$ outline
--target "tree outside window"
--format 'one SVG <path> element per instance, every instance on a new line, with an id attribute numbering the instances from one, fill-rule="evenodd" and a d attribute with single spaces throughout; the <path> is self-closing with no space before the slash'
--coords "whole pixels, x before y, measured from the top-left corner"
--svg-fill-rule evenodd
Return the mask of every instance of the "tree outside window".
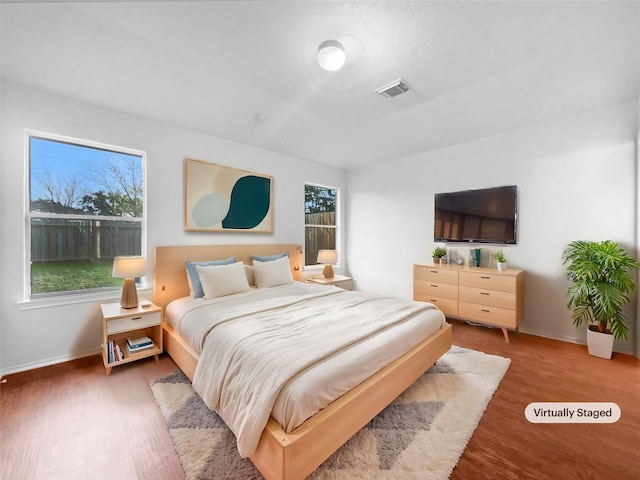
<path id="1" fill-rule="evenodd" d="M 113 258 L 119 255 L 141 255 L 143 242 L 144 198 L 143 179 L 144 153 L 51 135 L 31 134 L 28 139 L 29 181 L 29 235 L 30 241 L 29 276 L 30 296 L 84 291 L 121 286 L 121 279 L 111 278 Z"/>
<path id="2" fill-rule="evenodd" d="M 309 184 L 305 184 L 305 266 L 317 265 L 317 254 L 319 250 L 324 249 L 337 250 L 337 226 L 336 215 L 338 199 L 338 189 L 331 187 L 327 187 Z"/>

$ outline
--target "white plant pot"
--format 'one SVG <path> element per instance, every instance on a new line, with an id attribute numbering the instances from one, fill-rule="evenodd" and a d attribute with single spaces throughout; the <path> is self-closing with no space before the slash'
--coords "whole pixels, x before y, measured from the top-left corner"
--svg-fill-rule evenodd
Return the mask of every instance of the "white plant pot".
<path id="1" fill-rule="evenodd" d="M 601 333 L 587 328 L 587 339 L 588 353 L 591 355 L 607 359 L 611 359 L 613 347 L 614 338 L 612 334 Z"/>
<path id="2" fill-rule="evenodd" d="M 497 268 L 499 271 L 506 270 L 507 268 L 507 263 L 505 262 L 497 262 Z"/>

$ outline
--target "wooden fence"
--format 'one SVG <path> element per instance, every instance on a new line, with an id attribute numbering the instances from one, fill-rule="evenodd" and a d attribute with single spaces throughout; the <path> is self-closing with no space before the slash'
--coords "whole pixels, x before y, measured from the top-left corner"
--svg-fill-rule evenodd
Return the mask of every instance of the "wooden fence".
<path id="1" fill-rule="evenodd" d="M 101 259 L 111 259 L 117 255 L 141 255 L 141 223 L 97 220 L 40 219 L 33 219 L 31 226 L 31 262 L 95 261 Z"/>
<path id="2" fill-rule="evenodd" d="M 315 226 L 311 228 L 305 228 L 305 265 L 313 265 L 317 264 L 317 251 L 323 249 L 336 249 L 335 227 L 335 212 L 323 212 L 321 213 L 305 214 L 305 224 Z M 321 227 L 325 224 L 328 227 Z M 317 225 L 320 226 L 319 228 L 314 227 Z"/>
<path id="3" fill-rule="evenodd" d="M 111 259 L 117 255 L 141 255 L 141 223 L 98 220 L 33 219 L 31 227 L 31 261 L 36 262 L 92 261 L 100 259 Z M 322 212 L 324 213 L 305 214 L 305 221 L 307 225 L 319 226 L 319 228 L 305 228 L 305 264 L 312 265 L 317 263 L 317 252 L 321 249 L 335 249 L 336 244 L 335 229 L 335 212 Z"/>

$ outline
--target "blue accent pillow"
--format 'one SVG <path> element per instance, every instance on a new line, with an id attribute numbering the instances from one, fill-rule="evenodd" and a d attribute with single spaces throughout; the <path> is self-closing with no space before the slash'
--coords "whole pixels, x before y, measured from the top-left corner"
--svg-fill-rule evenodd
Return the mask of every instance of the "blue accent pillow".
<path id="1" fill-rule="evenodd" d="M 288 251 L 282 252 L 284 253 L 274 255 L 264 256 L 252 255 L 252 260 L 254 261 L 265 262 L 277 260 L 281 258 L 288 257 Z"/>
<path id="2" fill-rule="evenodd" d="M 193 298 L 204 298 L 204 293 L 196 266 L 197 265 L 202 267 L 214 265 L 226 265 L 236 263 L 236 256 L 223 260 L 218 260 L 198 262 L 186 261 L 185 263 L 190 290 L 193 294 Z"/>

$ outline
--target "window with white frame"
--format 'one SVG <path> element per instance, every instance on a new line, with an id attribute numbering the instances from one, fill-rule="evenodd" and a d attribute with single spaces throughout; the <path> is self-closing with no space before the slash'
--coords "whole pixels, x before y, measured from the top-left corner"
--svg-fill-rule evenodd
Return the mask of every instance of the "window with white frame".
<path id="1" fill-rule="evenodd" d="M 122 287 L 122 279 L 112 277 L 113 257 L 124 255 L 143 255 L 144 235 L 144 168 L 145 156 L 144 152 L 49 134 L 27 132 L 28 187 L 27 212 L 28 265 L 26 286 L 28 298 L 57 294 L 76 293 Z"/>
<path id="2" fill-rule="evenodd" d="M 318 250 L 335 250 L 338 255 L 338 263 L 340 258 L 338 250 L 338 223 L 337 219 L 338 203 L 338 188 L 311 184 L 305 184 L 305 267 L 318 265 Z"/>

